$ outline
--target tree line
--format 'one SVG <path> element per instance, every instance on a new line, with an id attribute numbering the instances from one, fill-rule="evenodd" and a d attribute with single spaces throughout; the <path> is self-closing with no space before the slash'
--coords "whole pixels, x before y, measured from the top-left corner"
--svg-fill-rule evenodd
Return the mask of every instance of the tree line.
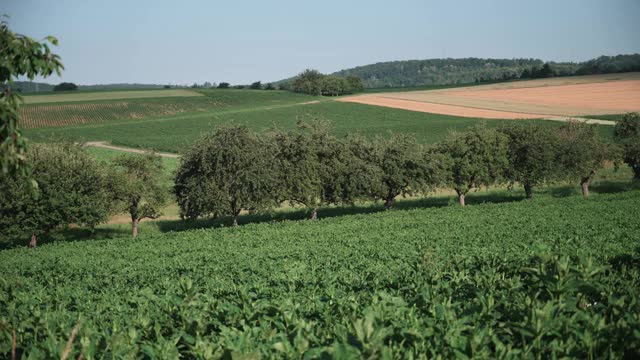
<path id="1" fill-rule="evenodd" d="M 333 75 L 325 75 L 316 70 L 308 69 L 298 75 L 290 82 L 281 82 L 279 86 L 282 89 L 290 90 L 295 92 L 319 96 L 337 96 L 361 92 L 365 89 L 362 81 L 358 76 L 352 75 L 344 77 Z"/>
<path id="2" fill-rule="evenodd" d="M 299 122 L 295 129 L 287 131 L 273 129 L 263 133 L 256 133 L 243 126 L 223 127 L 197 141 L 181 159 L 173 190 L 166 187 L 161 159 L 152 153 L 143 156 L 127 154 L 119 157 L 110 164 L 99 162 L 77 144 L 33 144 L 27 155 L 33 170 L 29 176 L 0 174 L 0 239 L 9 240 L 29 236 L 31 246 L 36 246 L 39 237 L 55 230 L 73 225 L 95 226 L 108 220 L 111 215 L 127 212 L 131 218 L 132 234 L 136 238 L 140 219 L 157 218 L 173 192 L 183 218 L 230 216 L 235 226 L 242 211 L 264 211 L 287 203 L 308 208 L 312 219 L 317 219 L 319 207 L 349 204 L 364 200 L 381 201 L 391 209 L 397 198 L 403 196 L 426 195 L 437 189 L 453 189 L 463 207 L 467 195 L 475 189 L 504 184 L 523 186 L 527 198 L 533 197 L 535 189 L 550 183 L 565 181 L 580 183 L 584 197 L 589 197 L 589 186 L 597 171 L 608 161 L 624 161 L 632 168 L 635 180 L 640 180 L 640 115 L 628 114 L 615 127 L 615 143 L 603 143 L 594 126 L 573 122 L 553 129 L 545 126 L 516 124 L 494 129 L 479 125 L 460 132 L 454 132 L 438 144 L 422 145 L 411 135 L 378 136 L 371 139 L 355 134 L 339 137 L 333 134 L 327 121 Z M 37 180 L 37 188 L 30 185 L 29 178 Z"/>

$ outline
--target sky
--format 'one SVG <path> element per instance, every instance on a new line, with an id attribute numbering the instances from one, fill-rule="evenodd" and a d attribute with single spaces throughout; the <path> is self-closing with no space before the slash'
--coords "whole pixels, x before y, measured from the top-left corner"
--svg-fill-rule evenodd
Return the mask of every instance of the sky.
<path id="1" fill-rule="evenodd" d="M 429 0 L 325 0 L 321 1 L 291 0 L 252 1 L 140 0 L 0 0 L 0 14 L 7 14 L 10 30 L 39 39 L 51 34 L 60 40 L 54 52 L 61 56 L 65 69 L 61 78 L 54 76 L 43 80 L 50 83 L 68 81 L 83 85 L 114 83 L 181 84 L 225 81 L 234 84 L 247 84 L 255 81 L 270 82 L 293 76 L 307 68 L 313 68 L 328 73 L 351 67 L 385 61 L 416 59 L 473 57 L 492 58 L 538 58 L 548 61 L 582 61 L 602 55 L 640 53 L 640 0 L 484 0 L 433 1 Z"/>

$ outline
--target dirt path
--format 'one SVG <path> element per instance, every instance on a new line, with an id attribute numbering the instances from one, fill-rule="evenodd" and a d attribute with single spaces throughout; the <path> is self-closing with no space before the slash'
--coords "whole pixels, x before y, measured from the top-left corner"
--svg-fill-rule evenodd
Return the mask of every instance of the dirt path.
<path id="1" fill-rule="evenodd" d="M 92 141 L 84 143 L 84 146 L 88 146 L 101 148 L 120 151 L 130 153 L 143 154 L 148 152 L 147 150 L 118 146 L 111 145 L 106 142 L 102 141 Z M 161 157 L 170 158 L 178 158 L 181 157 L 177 154 L 172 153 L 156 152 L 155 154 Z"/>

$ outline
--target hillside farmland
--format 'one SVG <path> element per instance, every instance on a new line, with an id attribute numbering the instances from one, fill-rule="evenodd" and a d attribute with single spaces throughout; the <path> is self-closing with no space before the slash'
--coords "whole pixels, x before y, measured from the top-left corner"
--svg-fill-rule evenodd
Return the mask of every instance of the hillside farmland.
<path id="1" fill-rule="evenodd" d="M 614 114 L 636 111 L 640 111 L 640 73 L 628 73 L 533 80 L 503 83 L 470 87 L 461 87 L 441 90 L 383 93 L 343 98 L 342 101 L 398 108 L 404 108 L 409 110 L 460 116 L 487 118 L 529 118 L 574 117 L 583 115 Z"/>

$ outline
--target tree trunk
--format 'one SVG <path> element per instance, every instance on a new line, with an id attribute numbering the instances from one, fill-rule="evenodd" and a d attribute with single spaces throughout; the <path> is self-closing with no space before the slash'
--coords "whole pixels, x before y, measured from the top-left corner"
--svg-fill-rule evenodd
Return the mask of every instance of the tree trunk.
<path id="1" fill-rule="evenodd" d="M 527 199 L 531 199 L 533 194 L 533 192 L 532 194 L 533 189 L 532 185 L 528 182 L 526 182 L 525 181 L 524 186 L 526 197 Z"/>
<path id="2" fill-rule="evenodd" d="M 29 244 L 29 247 L 34 248 L 37 246 L 37 236 L 34 234 L 32 234 Z"/>
<path id="3" fill-rule="evenodd" d="M 317 220 L 318 218 L 317 208 L 313 208 L 312 212 L 311 213 L 311 220 Z"/>
<path id="4" fill-rule="evenodd" d="M 239 211 L 235 212 L 234 212 L 232 216 L 233 216 L 233 221 L 232 225 L 234 226 L 238 226 L 238 223 Z"/>
<path id="5" fill-rule="evenodd" d="M 586 198 L 590 197 L 589 196 L 589 189 L 590 179 L 586 178 L 581 182 L 581 184 L 583 197 Z"/>
<path id="6" fill-rule="evenodd" d="M 387 209 L 391 209 L 392 208 L 394 204 L 395 196 L 392 195 L 388 195 L 385 200 L 385 206 Z"/>
<path id="7" fill-rule="evenodd" d="M 134 239 L 137 238 L 138 234 L 138 229 L 139 219 L 135 218 L 137 217 L 132 217 L 132 235 Z"/>
<path id="8" fill-rule="evenodd" d="M 461 206 L 465 206 L 465 194 L 458 193 L 458 197 L 459 203 Z"/>

